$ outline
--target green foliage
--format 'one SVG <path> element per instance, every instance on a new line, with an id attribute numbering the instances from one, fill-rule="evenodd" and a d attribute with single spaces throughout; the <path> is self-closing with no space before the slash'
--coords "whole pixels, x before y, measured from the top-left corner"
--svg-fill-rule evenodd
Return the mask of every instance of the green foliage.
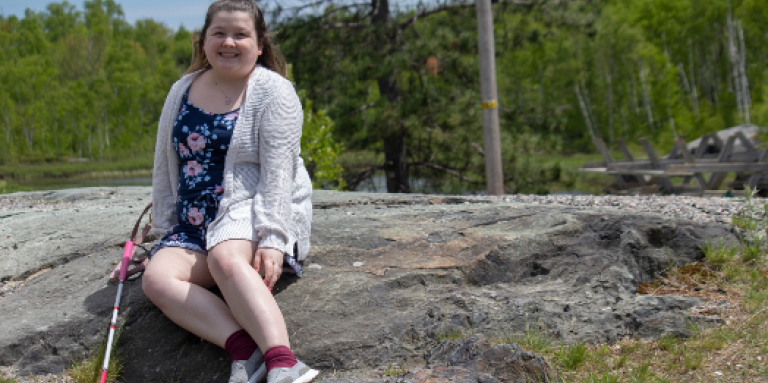
<path id="1" fill-rule="evenodd" d="M 575 370 L 584 363 L 587 358 L 587 346 L 583 343 L 576 343 L 576 344 L 565 346 L 560 349 L 556 354 L 558 360 L 565 370 Z"/>
<path id="2" fill-rule="evenodd" d="M 725 0 L 607 0 L 587 3 L 566 3 L 554 8 L 541 3 L 528 7 L 506 1 L 494 5 L 495 48 L 506 188 L 511 192 L 539 193 L 556 169 L 543 169 L 526 161 L 535 153 L 593 151 L 589 130 L 612 145 L 619 138 L 630 142 L 645 135 L 667 150 L 676 135 L 691 138 L 747 121 L 748 114 L 737 105 L 736 77 L 729 42 L 729 19 L 743 28 L 752 122 L 768 124 L 768 88 L 766 84 L 768 44 L 762 31 L 766 15 L 760 0 L 729 1 Z M 421 14 L 423 8 L 398 10 L 389 23 L 377 23 L 370 18 L 371 10 L 365 6 L 341 7 L 332 3 L 317 13 L 281 19 L 282 49 L 293 64 L 296 80 L 337 124 L 335 134 L 348 149 L 384 151 L 393 136 L 405 138 L 410 175 L 425 180 L 437 192 L 452 192 L 484 188 L 484 162 L 479 89 L 477 37 L 474 8 L 446 6 L 444 11 Z M 429 70 L 426 61 L 433 58 L 440 64 L 437 74 Z"/>
<path id="3" fill-rule="evenodd" d="M 673 351 L 676 349 L 676 345 L 679 343 L 679 339 L 676 335 L 672 334 L 667 334 L 669 335 L 665 335 L 658 339 L 658 344 L 661 349 L 667 351 Z"/>
<path id="4" fill-rule="evenodd" d="M 155 139 L 156 124 L 167 90 L 187 66 L 177 59 L 180 51 L 189 57 L 190 42 L 182 37 L 190 34 L 182 29 L 175 34 L 164 26 L 150 20 L 139 21 L 134 26 L 127 23 L 120 5 L 113 0 L 90 0 L 84 2 L 82 11 L 67 2 L 49 4 L 46 11 L 38 13 L 29 11 L 21 21 L 13 16 L 0 21 L 0 138 L 4 149 L 0 155 L 0 165 L 81 157 L 96 160 L 151 156 Z"/>
<path id="5" fill-rule="evenodd" d="M 768 126 L 768 39 L 763 31 L 768 12 L 763 0 L 605 0 L 593 2 L 566 2 L 554 8 L 544 1 L 527 6 L 505 0 L 493 5 L 498 93 L 506 187 L 509 192 L 545 193 L 549 182 L 558 181 L 579 187 L 576 177 L 555 164 L 542 165 L 536 159 L 548 153 L 566 154 L 593 150 L 590 131 L 611 145 L 619 138 L 631 142 L 644 135 L 668 150 L 675 135 L 691 138 L 747 121 Z M 374 22 L 369 5 L 343 6 L 330 1 L 313 13 L 275 18 L 281 48 L 292 65 L 295 80 L 315 105 L 305 105 L 304 157 L 317 187 L 344 188 L 337 159 L 343 151 L 375 151 L 377 159 L 402 138 L 410 177 L 424 180 L 424 191 L 459 192 L 485 189 L 485 169 L 475 9 L 446 3 L 443 11 L 421 8 L 392 10 L 390 22 Z M 67 2 L 52 2 L 43 13 L 29 12 L 23 17 L 0 17 L 0 159 L 0 165 L 82 158 L 97 160 L 150 156 L 154 145 L 156 124 L 167 90 L 186 68 L 192 51 L 190 30 L 173 31 L 151 19 L 129 24 L 116 0 L 87 0 L 81 8 Z M 729 20 L 743 28 L 746 78 L 751 102 L 749 113 L 738 105 L 737 69 L 731 56 Z M 347 173 L 387 165 L 385 161 L 349 164 Z M 427 61 L 439 64 L 428 68 Z"/>
<path id="6" fill-rule="evenodd" d="M 587 382 L 592 383 L 619 383 L 619 377 L 615 375 L 608 373 L 600 373 L 596 374 L 590 373 L 587 378 Z"/>
<path id="7" fill-rule="evenodd" d="M 715 244 L 707 241 L 703 250 L 706 260 L 717 266 L 722 266 L 729 263 L 734 259 L 738 249 L 735 247 L 726 245 L 721 239 Z"/>
<path id="8" fill-rule="evenodd" d="M 405 374 L 406 370 L 400 367 L 395 366 L 393 367 L 390 363 L 387 368 L 386 373 L 385 371 L 384 376 L 390 377 Z"/>
<path id="9" fill-rule="evenodd" d="M 641 383 L 650 382 L 650 380 L 653 375 L 649 370 L 649 364 L 645 363 L 636 368 L 630 373 L 629 380 L 632 383 Z"/>
<path id="10" fill-rule="evenodd" d="M 333 133 L 334 123 L 324 110 L 313 111 L 311 100 L 304 100 L 304 115 L 303 132 L 301 140 L 302 156 L 312 179 L 313 187 L 330 189 L 343 190 L 346 185 L 343 175 L 343 168 L 338 162 L 338 158 L 343 151 L 343 146 L 334 140 Z"/>
<path id="11" fill-rule="evenodd" d="M 11 183 L 7 183 L 6 181 L 0 180 L 0 194 L 12 193 L 24 191 L 29 191 L 33 189 L 26 187 L 19 185 Z"/>
<path id="12" fill-rule="evenodd" d="M 527 323 L 525 333 L 521 335 L 509 335 L 500 340 L 499 343 L 506 344 L 517 343 L 525 349 L 534 352 L 541 353 L 550 349 L 553 345 L 551 338 L 538 326 L 532 326 Z"/>
<path id="13" fill-rule="evenodd" d="M 106 350 L 106 342 L 104 342 L 89 356 L 75 363 L 67 372 L 76 383 L 91 383 L 99 381 L 102 373 L 103 363 Z M 122 371 L 123 365 L 117 350 L 113 347 L 109 363 L 107 377 L 107 382 L 116 382 Z M 118 334 L 115 338 L 114 344 L 117 343 Z"/>
<path id="14" fill-rule="evenodd" d="M 746 189 L 746 199 L 744 207 L 741 208 L 737 214 L 732 217 L 732 221 L 733 225 L 741 230 L 741 245 L 739 250 L 741 255 L 741 260 L 746 263 L 752 262 L 760 258 L 764 253 L 766 243 L 768 228 L 768 205 L 760 206 L 756 206 L 755 199 L 758 190 L 750 188 L 747 184 Z"/>
<path id="15" fill-rule="evenodd" d="M 459 330 L 455 329 L 451 329 L 449 330 L 444 332 L 438 335 L 438 340 L 441 341 L 446 340 L 450 341 L 454 341 L 465 338 L 465 335 Z"/>

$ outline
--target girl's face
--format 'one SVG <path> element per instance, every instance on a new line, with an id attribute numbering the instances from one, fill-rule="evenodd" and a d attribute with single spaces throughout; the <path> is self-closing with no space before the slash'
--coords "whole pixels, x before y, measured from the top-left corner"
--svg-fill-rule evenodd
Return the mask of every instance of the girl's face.
<path id="1" fill-rule="evenodd" d="M 247 76 L 254 67 L 261 52 L 258 42 L 258 38 L 252 18 L 246 12 L 227 12 L 223 11 L 215 14 L 205 36 L 204 51 L 209 62 L 217 74 L 231 78 Z"/>

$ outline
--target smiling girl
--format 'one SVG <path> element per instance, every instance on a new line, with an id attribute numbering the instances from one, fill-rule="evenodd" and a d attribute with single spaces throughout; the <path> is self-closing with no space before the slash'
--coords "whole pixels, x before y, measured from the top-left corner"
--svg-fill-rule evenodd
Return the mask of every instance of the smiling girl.
<path id="1" fill-rule="evenodd" d="M 285 321 L 270 291 L 283 272 L 301 274 L 302 262 L 308 253 L 311 216 L 311 182 L 299 154 L 303 116 L 300 102 L 292 85 L 285 77 L 285 66 L 280 55 L 272 46 L 262 13 L 252 0 L 217 0 L 209 8 L 201 34 L 196 42 L 192 65 L 187 72 L 170 90 L 159 121 L 153 173 L 153 223 L 164 235 L 151 252 L 152 258 L 143 277 L 142 285 L 147 296 L 174 322 L 191 332 L 227 350 L 233 359 L 229 383 L 254 383 L 267 375 L 267 383 L 301 383 L 310 381 L 319 373 L 295 359 L 290 347 Z M 218 285 L 227 303 L 208 290 Z"/>

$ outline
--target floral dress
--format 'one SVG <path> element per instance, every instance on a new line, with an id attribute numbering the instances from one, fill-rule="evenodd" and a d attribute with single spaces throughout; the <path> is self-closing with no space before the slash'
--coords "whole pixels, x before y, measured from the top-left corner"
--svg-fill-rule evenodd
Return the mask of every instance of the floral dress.
<path id="1" fill-rule="evenodd" d="M 191 103 L 188 99 L 189 89 L 183 96 L 180 110 L 172 131 L 172 141 L 179 163 L 179 178 L 177 191 L 176 212 L 179 223 L 170 228 L 168 232 L 151 251 L 151 256 L 164 247 L 180 247 L 207 255 L 205 236 L 208 226 L 215 218 L 224 189 L 222 185 L 225 162 L 227 153 L 239 113 L 239 109 L 223 114 L 215 114 L 207 112 Z M 284 272 L 301 274 L 303 266 L 293 257 L 285 255 Z"/>
<path id="2" fill-rule="evenodd" d="M 153 254 L 160 249 L 166 247 L 179 247 L 206 254 L 205 237 L 208 225 L 215 219 L 217 211 L 223 192 L 222 184 L 225 160 L 234 128 L 239 114 L 239 110 L 223 114 L 212 114 L 201 109 L 188 101 L 188 89 L 182 100 L 181 107 L 172 132 L 172 141 L 179 163 L 179 178 L 177 191 L 176 210 L 178 224 L 173 226 L 153 250 Z"/>

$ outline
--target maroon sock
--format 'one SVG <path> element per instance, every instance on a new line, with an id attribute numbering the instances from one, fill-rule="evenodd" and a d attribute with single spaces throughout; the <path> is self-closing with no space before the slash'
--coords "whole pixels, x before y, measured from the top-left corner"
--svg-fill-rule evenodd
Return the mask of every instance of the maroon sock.
<path id="1" fill-rule="evenodd" d="M 233 361 L 242 360 L 248 360 L 258 348 L 257 344 L 245 330 L 241 329 L 231 334 L 226 341 L 225 346 L 226 351 L 231 355 Z"/>
<path id="2" fill-rule="evenodd" d="M 297 364 L 297 360 L 292 352 L 289 347 L 283 346 L 278 346 L 270 349 L 264 354 L 265 362 L 268 372 L 275 368 L 290 368 Z"/>

